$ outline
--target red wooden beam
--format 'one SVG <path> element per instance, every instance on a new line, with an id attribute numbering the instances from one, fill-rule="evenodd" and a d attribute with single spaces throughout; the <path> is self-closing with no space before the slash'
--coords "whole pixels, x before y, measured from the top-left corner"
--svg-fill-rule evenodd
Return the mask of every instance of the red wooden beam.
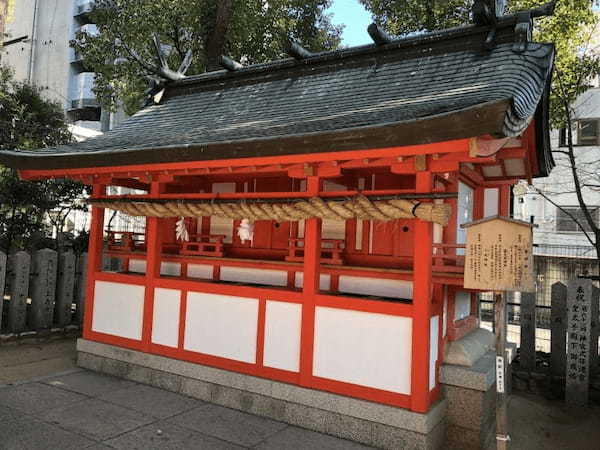
<path id="1" fill-rule="evenodd" d="M 411 402 L 411 410 L 423 413 L 429 409 L 429 385 L 430 321 L 432 310 L 432 264 L 433 242 L 433 227 L 431 222 L 416 220 L 414 227 L 414 240 L 419 244 L 414 246 L 413 311 L 412 338 Z M 419 172 L 416 176 L 416 189 L 422 192 L 432 191 L 433 186 L 433 176 L 431 172 Z"/>
<path id="2" fill-rule="evenodd" d="M 104 208 L 92 207 L 90 232 L 89 236 L 87 270 L 86 289 L 86 301 L 84 314 L 83 337 L 87 339 L 92 331 L 93 319 L 94 295 L 96 279 L 96 274 L 101 270 L 103 243 L 104 215 Z M 97 184 L 93 186 L 92 194 L 92 198 L 104 195 L 105 191 L 105 186 Z"/>
<path id="3" fill-rule="evenodd" d="M 133 178 L 112 178 L 109 185 L 118 186 L 139 190 L 150 191 L 150 184 L 143 182 Z"/>
<path id="4" fill-rule="evenodd" d="M 315 312 L 316 297 L 320 289 L 320 270 L 321 242 L 321 227 L 322 223 L 321 219 L 312 218 L 305 221 L 305 229 L 304 234 L 305 242 L 303 276 L 303 295 L 300 356 L 300 384 L 309 387 L 311 384 L 313 373 Z M 317 194 L 320 190 L 320 181 L 318 177 L 310 177 L 307 181 L 307 192 Z"/>
<path id="5" fill-rule="evenodd" d="M 68 169 L 38 170 L 20 170 L 20 176 L 24 179 L 33 179 L 55 177 L 68 177 L 82 175 L 114 174 L 129 173 L 133 176 L 170 171 L 172 175 L 179 174 L 192 173 L 197 170 L 206 173 L 206 169 L 217 168 L 261 166 L 279 164 L 299 164 L 306 163 L 310 164 L 329 161 L 352 160 L 368 158 L 373 159 L 386 158 L 424 154 L 464 152 L 469 150 L 470 139 L 460 139 L 446 142 L 418 145 L 322 153 L 288 155 L 204 161 L 180 162 L 121 166 L 117 167 L 95 167 Z"/>

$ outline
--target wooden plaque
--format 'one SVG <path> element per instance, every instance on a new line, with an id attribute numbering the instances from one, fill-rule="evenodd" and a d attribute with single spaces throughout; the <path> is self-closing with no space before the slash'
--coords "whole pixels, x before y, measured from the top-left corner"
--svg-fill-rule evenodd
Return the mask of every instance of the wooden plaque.
<path id="1" fill-rule="evenodd" d="M 491 291 L 510 291 L 535 292 L 535 287 L 533 273 L 532 236 L 531 226 L 529 223 L 496 216 L 462 225 L 467 229 L 466 253 L 464 277 L 464 288 Z"/>

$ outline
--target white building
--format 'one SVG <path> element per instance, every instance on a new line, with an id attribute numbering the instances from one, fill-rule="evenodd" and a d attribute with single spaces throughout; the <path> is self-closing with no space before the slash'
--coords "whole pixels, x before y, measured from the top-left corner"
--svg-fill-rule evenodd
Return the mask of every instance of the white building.
<path id="1" fill-rule="evenodd" d="M 109 114 L 103 111 L 97 101 L 93 92 L 94 82 L 94 73 L 86 70 L 81 57 L 69 44 L 79 30 L 93 35 L 98 33 L 97 26 L 90 22 L 89 14 L 93 8 L 94 0 L 18 0 L 6 25 L 3 40 L 3 45 L 0 49 L 0 64 L 12 67 L 16 80 L 33 84 L 41 88 L 45 97 L 62 105 L 70 125 L 70 129 L 75 139 L 82 140 L 95 136 L 115 126 L 125 117 L 123 112 Z M 64 231 L 75 232 L 89 229 L 89 213 L 76 211 L 70 214 Z M 118 216 L 111 221 L 114 229 L 140 228 L 138 223 L 131 223 L 131 218 Z"/>
<path id="2" fill-rule="evenodd" d="M 538 245 L 536 253 L 557 256 L 595 257 L 595 251 L 583 233 L 567 212 L 576 218 L 588 229 L 576 195 L 570 163 L 567 155 L 559 152 L 566 150 L 566 133 L 564 129 L 552 133 L 552 145 L 556 166 L 549 177 L 534 180 L 535 189 L 527 188 L 525 183 L 517 186 L 515 190 L 513 213 L 515 217 L 528 221 L 532 219 L 538 227 L 534 231 L 534 243 Z M 573 132 L 577 171 L 584 187 L 583 196 L 597 223 L 600 219 L 600 88 L 596 87 L 584 93 L 574 105 L 575 121 Z M 539 194 L 536 189 L 542 192 L 554 202 L 559 208 Z"/>
<path id="3" fill-rule="evenodd" d="M 81 30 L 91 34 L 97 33 L 96 25 L 90 23 L 89 14 L 93 7 L 93 0 L 18 0 L 14 5 L 14 10 L 6 25 L 2 48 L 0 50 L 0 63 L 13 69 L 16 80 L 31 83 L 41 88 L 45 97 L 62 105 L 71 124 L 71 129 L 76 139 L 84 139 L 99 134 L 108 128 L 111 118 L 109 114 L 103 114 L 92 90 L 94 86 L 94 73 L 86 71 L 80 56 L 68 44 L 75 36 L 76 32 Z"/>

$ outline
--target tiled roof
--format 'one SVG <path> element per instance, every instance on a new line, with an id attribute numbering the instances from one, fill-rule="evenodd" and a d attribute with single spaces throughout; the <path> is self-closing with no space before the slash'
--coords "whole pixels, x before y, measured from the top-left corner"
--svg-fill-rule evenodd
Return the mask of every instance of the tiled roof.
<path id="1" fill-rule="evenodd" d="M 233 72 L 219 71 L 188 78 L 169 85 L 160 103 L 143 109 L 112 131 L 80 143 L 28 152 L 22 151 L 0 152 L 0 163 L 19 168 L 34 169 L 105 166 L 232 158 L 370 148 L 427 143 L 489 134 L 498 137 L 519 135 L 536 115 L 541 122 L 546 123 L 547 92 L 553 59 L 553 45 L 529 43 L 525 52 L 513 51 L 512 25 L 499 30 L 495 48 L 485 52 L 482 45 L 489 30 L 485 27 L 469 27 L 406 39 L 382 46 L 373 45 L 325 53 L 300 61 L 290 59 L 249 67 Z M 551 164 L 545 136 L 538 136 L 538 158 L 541 165 Z"/>

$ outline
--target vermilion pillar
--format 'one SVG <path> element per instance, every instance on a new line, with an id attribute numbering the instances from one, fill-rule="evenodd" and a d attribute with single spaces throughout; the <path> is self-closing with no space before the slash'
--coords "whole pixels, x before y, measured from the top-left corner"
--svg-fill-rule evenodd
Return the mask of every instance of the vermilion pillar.
<path id="1" fill-rule="evenodd" d="M 305 220 L 304 239 L 303 294 L 301 337 L 300 366 L 300 384 L 304 386 L 309 386 L 312 377 L 313 365 L 314 335 L 315 313 L 315 295 L 319 292 L 320 276 L 321 230 L 322 220 L 315 218 Z M 320 184 L 318 177 L 308 177 L 307 184 L 307 190 L 311 195 L 318 196 Z"/>
<path id="2" fill-rule="evenodd" d="M 412 362 L 411 385 L 411 410 L 418 412 L 426 412 L 429 405 L 429 384 L 430 320 L 432 313 L 432 279 L 433 223 L 415 219 L 415 236 L 413 275 L 413 313 L 412 336 Z M 416 191 L 420 193 L 428 193 L 432 191 L 433 185 L 432 172 L 416 172 Z"/>
<path id="3" fill-rule="evenodd" d="M 161 234 L 159 229 L 161 219 L 154 217 L 147 217 L 146 222 L 146 275 L 143 317 L 142 341 L 147 352 L 151 343 L 153 314 L 154 300 L 155 280 L 160 277 L 161 255 L 162 244 L 161 239 Z M 158 182 L 151 182 L 150 195 L 158 195 L 160 192 L 160 186 Z"/>
<path id="4" fill-rule="evenodd" d="M 96 206 L 92 206 L 91 217 L 91 222 L 89 238 L 86 283 L 86 297 L 84 315 L 84 320 L 83 337 L 89 339 L 89 333 L 92 329 L 94 297 L 94 293 L 96 277 L 96 273 L 101 270 L 103 247 L 103 234 L 105 210 Z M 106 190 L 104 185 L 94 184 L 92 191 L 92 198 L 97 198 L 103 196 Z"/>

